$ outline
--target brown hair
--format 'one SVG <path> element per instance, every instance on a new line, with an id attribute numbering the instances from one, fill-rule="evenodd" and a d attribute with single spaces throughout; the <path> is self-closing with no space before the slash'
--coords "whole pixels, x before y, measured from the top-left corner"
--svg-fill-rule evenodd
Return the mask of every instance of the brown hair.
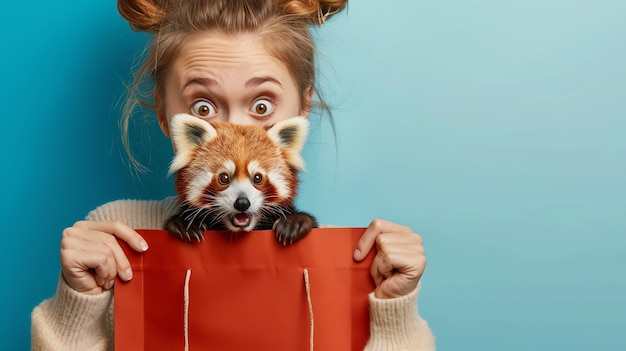
<path id="1" fill-rule="evenodd" d="M 134 83 L 129 89 L 120 124 L 122 131 L 122 141 L 132 163 L 141 170 L 145 170 L 132 154 L 128 137 L 128 127 L 130 118 L 137 106 L 142 105 L 156 110 L 157 114 L 164 113 L 165 96 L 164 91 L 164 82 L 179 51 L 187 36 L 197 33 L 212 31 L 234 36 L 245 34 L 256 34 L 269 54 L 285 63 L 300 90 L 302 103 L 311 102 L 307 97 L 311 88 L 318 98 L 318 106 L 330 116 L 330 112 L 315 88 L 315 46 L 307 25 L 322 25 L 327 18 L 345 8 L 348 0 L 151 0 L 118 0 L 118 8 L 120 13 L 135 30 L 155 33 L 153 41 L 147 48 L 147 56 L 143 64 L 135 74 Z M 154 82 L 154 91 L 146 91 L 143 86 L 147 82 Z"/>

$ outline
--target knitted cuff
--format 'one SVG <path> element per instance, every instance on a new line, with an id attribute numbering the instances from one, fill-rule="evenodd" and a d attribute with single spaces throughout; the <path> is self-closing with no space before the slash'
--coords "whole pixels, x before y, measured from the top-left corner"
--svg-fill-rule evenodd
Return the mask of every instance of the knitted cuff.
<path id="1" fill-rule="evenodd" d="M 417 298 L 419 290 L 419 284 L 415 290 L 407 295 L 401 297 L 388 299 L 380 299 L 375 297 L 373 292 L 369 295 L 370 313 L 370 338 L 367 345 L 366 350 L 434 350 L 434 339 L 430 330 L 427 324 L 419 315 L 417 307 Z"/>
<path id="2" fill-rule="evenodd" d="M 55 296 L 41 303 L 32 313 L 32 337 L 34 345 L 39 339 L 49 345 L 54 344 L 72 349 L 79 349 L 81 345 L 101 339 L 107 333 L 106 326 L 113 295 L 111 290 L 95 295 L 89 295 L 78 292 L 69 287 L 62 276 L 59 279 Z"/>

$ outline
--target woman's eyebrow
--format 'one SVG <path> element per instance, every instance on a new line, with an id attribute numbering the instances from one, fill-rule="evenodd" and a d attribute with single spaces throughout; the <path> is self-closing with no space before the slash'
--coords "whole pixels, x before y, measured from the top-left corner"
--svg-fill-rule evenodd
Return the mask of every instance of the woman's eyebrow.
<path id="1" fill-rule="evenodd" d="M 211 78 L 193 78 L 188 80 L 187 80 L 182 89 L 180 89 L 184 91 L 188 86 L 195 85 L 193 84 L 209 87 L 218 85 L 217 81 Z"/>
<path id="2" fill-rule="evenodd" d="M 271 82 L 276 84 L 280 86 L 281 88 L 283 87 L 279 80 L 273 77 L 269 76 L 264 76 L 260 77 L 254 77 L 248 80 L 245 85 L 247 87 L 252 87 L 260 85 L 267 82 Z"/>

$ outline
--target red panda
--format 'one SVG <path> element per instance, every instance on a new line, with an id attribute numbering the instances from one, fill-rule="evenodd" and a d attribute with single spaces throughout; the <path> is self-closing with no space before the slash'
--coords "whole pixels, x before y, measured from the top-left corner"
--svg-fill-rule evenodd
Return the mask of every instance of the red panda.
<path id="1" fill-rule="evenodd" d="M 304 162 L 300 154 L 308 132 L 308 120 L 303 117 L 295 117 L 280 122 L 270 127 L 239 125 L 221 122 L 209 122 L 187 114 L 179 114 L 172 117 L 169 125 L 175 154 L 170 166 L 170 174 L 175 174 L 175 186 L 181 206 L 179 212 L 167 220 L 164 228 L 181 239 L 190 241 L 202 239 L 204 230 L 229 230 L 233 232 L 271 229 L 275 230 L 277 240 L 284 245 L 291 244 L 305 236 L 312 228 L 317 227 L 317 220 L 310 214 L 297 211 L 293 204 L 298 184 L 297 172 L 304 168 Z"/>

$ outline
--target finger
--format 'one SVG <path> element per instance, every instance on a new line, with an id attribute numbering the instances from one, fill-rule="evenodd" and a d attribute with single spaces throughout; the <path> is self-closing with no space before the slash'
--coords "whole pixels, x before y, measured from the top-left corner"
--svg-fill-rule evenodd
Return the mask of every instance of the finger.
<path id="1" fill-rule="evenodd" d="M 370 273 L 373 280 L 376 286 L 379 286 L 386 277 L 385 271 L 386 273 L 391 266 L 388 262 L 385 262 L 384 253 L 379 252 L 375 257 L 371 265 L 370 269 Z"/>
<path id="2" fill-rule="evenodd" d="M 424 271 L 425 264 L 425 256 L 421 255 L 408 254 L 393 254 L 379 253 L 375 258 L 371 268 L 371 275 L 377 287 L 375 292 L 375 296 L 381 298 L 389 298 L 403 296 L 414 290 L 418 283 Z"/>
<path id="3" fill-rule="evenodd" d="M 66 249 L 62 251 L 62 264 L 66 273 L 69 274 L 71 279 L 83 281 L 91 279 L 95 281 L 98 286 L 103 286 L 108 282 L 114 279 L 117 273 L 116 265 L 111 250 L 101 246 L 95 245 L 84 246 L 83 242 L 83 247 L 76 249 Z"/>
<path id="4" fill-rule="evenodd" d="M 372 277 L 378 286 L 383 280 L 390 278 L 393 275 L 401 272 L 406 269 L 410 265 L 409 261 L 414 252 L 405 246 L 391 245 L 388 243 L 384 243 L 378 246 L 378 250 L 370 269 Z M 377 242 L 381 242 L 380 238 L 384 238 L 386 235 L 381 235 L 377 238 Z"/>
<path id="5" fill-rule="evenodd" d="M 119 243 L 114 235 L 104 232 L 79 227 L 83 224 L 79 222 L 78 226 L 67 230 L 67 233 L 62 240 L 62 248 L 65 247 L 79 248 L 83 250 L 97 251 L 113 257 L 116 265 L 117 274 L 122 280 L 126 281 L 131 280 L 133 275 L 130 263 Z M 98 226 L 89 226 L 93 228 Z M 112 228 L 106 228 L 109 230 Z"/>
<path id="6" fill-rule="evenodd" d="M 407 227 L 379 219 L 375 219 L 370 224 L 367 229 L 366 229 L 357 243 L 354 253 L 354 259 L 357 261 L 361 261 L 367 256 L 374 245 L 378 236 L 383 233 L 389 232 L 412 233 L 411 229 Z"/>
<path id="7" fill-rule="evenodd" d="M 412 233 L 384 233 L 376 237 L 377 254 L 372 263 L 370 273 L 377 287 L 374 296 L 386 298 L 402 296 L 407 294 L 416 287 L 425 269 L 425 256 L 421 238 L 419 235 Z"/>
<path id="8" fill-rule="evenodd" d="M 379 235 L 375 239 L 377 250 L 392 253 L 392 252 L 399 253 L 406 253 L 414 255 L 419 254 L 424 254 L 424 248 L 422 244 L 422 239 L 420 235 L 413 233 L 384 233 Z"/>
<path id="9" fill-rule="evenodd" d="M 110 279 L 115 278 L 116 274 L 121 280 L 127 281 L 131 280 L 133 275 L 130 263 L 125 253 L 114 236 L 105 233 L 91 232 L 91 234 L 100 234 L 98 235 L 91 235 L 90 238 L 93 242 L 88 244 L 88 243 L 83 244 L 85 249 L 106 255 L 108 260 L 111 260 L 115 267 L 115 275 L 112 277 L 106 277 Z"/>
<path id="10" fill-rule="evenodd" d="M 415 278 L 414 270 L 417 263 L 407 255 L 392 254 L 392 255 L 381 252 L 378 252 L 376 256 L 370 270 L 371 275 L 376 285 L 378 286 L 385 282 L 389 283 L 396 280 L 396 283 L 405 282 Z"/>
<path id="11" fill-rule="evenodd" d="M 117 274 L 117 267 L 112 249 L 108 245 L 96 242 L 89 242 L 83 241 L 73 246 L 74 248 L 69 251 L 70 257 L 73 261 L 74 265 L 72 266 L 81 271 L 86 272 L 92 269 L 94 271 L 96 279 L 101 282 L 103 280 L 107 281 L 113 279 Z M 82 241 L 79 239 L 74 239 L 74 241 Z"/>
<path id="12" fill-rule="evenodd" d="M 80 221 L 75 223 L 74 227 L 79 228 L 107 233 L 116 237 L 122 240 L 131 246 L 132 249 L 138 252 L 143 252 L 148 249 L 148 245 L 144 238 L 129 226 L 119 221 Z"/>
<path id="13" fill-rule="evenodd" d="M 389 234 L 381 234 L 376 239 L 376 243 L 378 254 L 389 266 L 385 266 L 386 269 L 381 271 L 383 273 L 396 271 L 411 276 L 417 271 L 423 271 L 423 267 L 422 262 L 425 257 L 425 252 L 420 235 L 412 233 L 410 234 L 402 233 L 393 233 Z"/>
<path id="14" fill-rule="evenodd" d="M 94 277 L 98 285 L 105 289 L 110 289 L 112 286 L 114 281 L 117 274 L 116 266 L 114 262 L 110 253 L 94 252 L 89 252 L 89 257 L 83 257 L 83 263 L 87 266 L 93 268 L 95 273 Z"/>
<path id="15" fill-rule="evenodd" d="M 121 247 L 118 242 L 113 236 L 108 236 L 104 239 L 105 243 L 110 249 L 115 261 L 117 271 L 117 275 L 123 280 L 128 281 L 132 279 L 133 275 L 130 263 L 126 255 Z"/>

